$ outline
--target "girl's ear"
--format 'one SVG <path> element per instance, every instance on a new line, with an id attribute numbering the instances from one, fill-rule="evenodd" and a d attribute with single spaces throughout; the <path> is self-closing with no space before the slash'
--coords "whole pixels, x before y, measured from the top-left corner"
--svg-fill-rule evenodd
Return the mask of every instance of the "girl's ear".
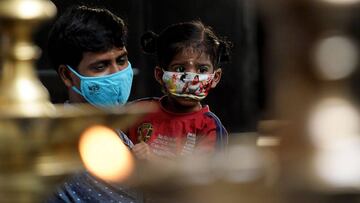
<path id="1" fill-rule="evenodd" d="M 162 76 L 163 78 L 163 70 L 158 66 L 156 66 L 154 70 L 154 76 L 157 81 L 160 85 L 163 85 Z"/>
<path id="2" fill-rule="evenodd" d="M 219 68 L 214 72 L 214 77 L 212 82 L 211 84 L 211 88 L 215 88 L 219 82 L 221 78 L 222 74 L 222 70 L 223 69 Z"/>
<path id="3" fill-rule="evenodd" d="M 75 85 L 72 78 L 71 77 L 71 73 L 69 69 L 64 65 L 60 65 L 58 69 L 59 76 L 60 76 L 66 87 L 70 88 Z"/>

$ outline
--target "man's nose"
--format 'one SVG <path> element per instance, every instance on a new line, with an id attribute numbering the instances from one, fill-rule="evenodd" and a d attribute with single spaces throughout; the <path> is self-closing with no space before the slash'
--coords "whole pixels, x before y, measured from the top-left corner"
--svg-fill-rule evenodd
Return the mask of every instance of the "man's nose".
<path id="1" fill-rule="evenodd" d="M 116 63 L 112 63 L 111 67 L 109 69 L 109 74 L 111 74 L 121 71 L 123 68 L 124 67 L 120 65 L 115 62 Z"/>
<path id="2" fill-rule="evenodd" d="M 112 65 L 109 69 L 109 74 L 111 74 L 115 73 L 119 71 L 118 67 L 115 65 L 116 66 Z"/>

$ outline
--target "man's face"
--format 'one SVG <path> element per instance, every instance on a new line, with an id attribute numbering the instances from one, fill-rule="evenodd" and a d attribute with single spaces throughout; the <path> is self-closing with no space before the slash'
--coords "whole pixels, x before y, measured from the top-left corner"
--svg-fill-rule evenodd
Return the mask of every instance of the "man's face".
<path id="1" fill-rule="evenodd" d="M 128 66 L 128 62 L 127 51 L 125 47 L 121 48 L 115 48 L 105 52 L 85 52 L 82 59 L 77 67 L 77 71 L 80 75 L 89 77 L 98 76 L 102 76 L 111 74 L 115 73 L 124 69 Z M 80 79 L 74 74 L 70 72 L 70 76 L 72 80 L 74 85 L 78 88 L 80 88 Z"/>
<path id="2" fill-rule="evenodd" d="M 123 48 L 115 48 L 105 52 L 85 52 L 82 59 L 79 64 L 77 68 L 78 73 L 84 76 L 101 76 L 115 73 L 124 69 L 128 66 L 127 50 L 124 46 Z"/>
<path id="3" fill-rule="evenodd" d="M 82 59 L 77 67 L 73 67 L 80 75 L 88 77 L 102 76 L 112 74 L 122 70 L 126 68 L 129 64 L 127 55 L 127 51 L 125 47 L 115 48 L 105 52 L 84 52 Z M 70 91 L 72 85 L 80 89 L 80 79 L 65 66 L 60 66 L 60 75 L 63 81 Z M 76 93 L 72 95 L 74 96 L 69 95 L 71 102 L 85 102 L 84 98 Z"/>

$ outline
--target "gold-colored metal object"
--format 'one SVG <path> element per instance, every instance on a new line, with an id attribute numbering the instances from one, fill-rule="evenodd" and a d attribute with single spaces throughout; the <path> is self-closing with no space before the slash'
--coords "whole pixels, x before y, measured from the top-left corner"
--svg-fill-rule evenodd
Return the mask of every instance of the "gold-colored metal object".
<path id="1" fill-rule="evenodd" d="M 278 119 L 288 121 L 276 134 L 281 140 L 279 149 L 280 185 L 279 189 L 285 202 L 356 202 L 354 197 L 360 194 L 359 187 L 350 184 L 353 179 L 358 180 L 359 172 L 349 173 L 341 169 L 352 171 L 358 160 L 357 155 L 336 150 L 343 148 L 342 143 L 350 144 L 346 148 L 350 150 L 358 151 L 359 147 L 356 140 L 359 136 L 358 131 L 354 131 L 346 123 L 352 123 L 356 113 L 344 101 L 352 100 L 348 81 L 349 77 L 344 77 L 343 72 L 351 62 L 353 50 L 351 46 L 346 46 L 346 50 L 341 49 L 349 35 L 351 39 L 351 21 L 356 19 L 356 14 L 359 4 L 350 5 L 345 1 L 332 1 L 320 0 L 316 1 L 300 0 L 293 1 L 281 0 L 272 1 L 260 0 L 262 14 L 266 20 L 266 26 L 268 30 L 268 61 L 265 68 L 268 72 L 269 81 L 273 81 L 270 99 L 272 110 Z M 310 115 L 317 113 L 315 107 L 323 101 L 330 98 L 330 105 L 317 115 L 315 124 Z M 323 46 L 321 50 L 317 48 L 318 44 L 326 40 L 328 35 L 335 36 L 336 47 L 332 44 Z M 346 109 L 347 114 L 332 114 L 339 109 Z M 340 182 L 326 182 L 324 177 L 338 179 Z M 322 134 L 320 143 L 313 142 L 320 137 L 311 133 L 315 132 Z M 354 162 L 353 166 L 341 163 L 345 161 L 350 162 Z M 319 71 L 328 74 L 319 78 Z M 328 150 L 331 144 L 336 145 L 335 149 Z M 347 140 L 347 136 L 355 138 L 351 141 Z M 319 154 L 326 158 L 319 159 Z M 343 61 L 341 55 L 348 59 Z M 330 163 L 334 163 L 335 167 L 331 167 Z M 336 134 L 336 139 L 331 135 Z M 340 155 L 347 154 L 347 156 L 336 156 Z M 337 106 L 339 100 L 341 105 Z M 358 52 L 354 55 L 359 56 Z"/>
<path id="2" fill-rule="evenodd" d="M 39 202 L 43 200 L 55 190 L 54 186 L 61 183 L 65 177 L 81 170 L 84 170 L 82 162 L 78 152 L 78 142 L 81 132 L 86 128 L 95 125 L 104 125 L 115 129 L 125 129 L 147 111 L 148 107 L 125 108 L 115 111 L 105 112 L 87 105 L 80 105 L 70 108 L 62 106 L 55 106 L 52 114 L 41 116 L 26 117 L 16 116 L 13 117 L 5 116 L 0 117 L 0 196 L 1 202 Z"/>
<path id="3" fill-rule="evenodd" d="M 33 64 L 40 54 L 39 48 L 33 44 L 31 38 L 33 29 L 43 21 L 52 18 L 56 13 L 56 7 L 50 1 L 40 0 L 0 0 L 0 18 L 1 40 L 1 66 L 2 70 L 0 90 L 0 110 L 3 115 L 20 115 L 24 116 L 45 115 L 53 111 L 53 107 L 49 101 L 49 95 L 47 91 L 41 84 L 36 75 Z"/>
<path id="4" fill-rule="evenodd" d="M 31 36 L 33 29 L 43 21 L 52 18 L 56 13 L 56 8 L 49 0 L 0 0 L 0 29 L 1 33 L 0 44 L 0 61 L 1 67 L 0 94 L 0 202 L 41 202 L 54 190 L 54 186 L 62 181 L 64 177 L 75 172 L 83 169 L 82 163 L 78 153 L 78 142 L 81 131 L 92 125 L 101 124 L 114 128 L 121 129 L 127 127 L 149 108 L 140 106 L 109 110 L 100 110 L 85 104 L 68 106 L 51 104 L 49 100 L 49 94 L 38 79 L 36 75 L 33 62 L 40 56 L 40 50 L 32 43 Z"/>

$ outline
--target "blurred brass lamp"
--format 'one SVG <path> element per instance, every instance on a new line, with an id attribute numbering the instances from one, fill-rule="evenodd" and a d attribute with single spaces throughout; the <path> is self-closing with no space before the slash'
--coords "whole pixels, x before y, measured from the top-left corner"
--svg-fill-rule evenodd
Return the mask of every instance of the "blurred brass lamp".
<path id="1" fill-rule="evenodd" d="M 148 109 L 140 106 L 116 109 L 100 110 L 85 104 L 68 107 L 61 105 L 54 105 L 50 103 L 48 93 L 36 76 L 33 63 L 40 55 L 40 50 L 32 43 L 31 36 L 34 27 L 43 21 L 52 18 L 56 13 L 56 8 L 51 1 L 43 0 L 0 0 L 0 58 L 1 70 L 0 93 L 0 202 L 41 202 L 54 188 L 66 176 L 82 169 L 83 165 L 78 150 L 78 143 L 81 133 L 85 128 L 95 125 L 105 125 L 111 128 L 122 129 L 127 127 Z"/>
<path id="2" fill-rule="evenodd" d="M 269 156 L 269 150 L 257 147 L 253 140 L 253 134 L 245 139 L 239 137 L 233 138 L 225 151 L 214 153 L 196 153 L 189 156 L 179 157 L 174 160 L 159 160 L 152 162 L 140 162 L 136 168 L 135 175 L 128 180 L 128 184 L 144 192 L 145 203 L 181 203 L 185 202 L 194 203 L 217 203 L 221 202 L 232 203 L 244 202 L 255 203 L 274 203 L 280 202 L 279 195 L 277 189 L 278 185 L 277 180 L 273 180 L 277 169 L 274 162 L 274 158 Z"/>

